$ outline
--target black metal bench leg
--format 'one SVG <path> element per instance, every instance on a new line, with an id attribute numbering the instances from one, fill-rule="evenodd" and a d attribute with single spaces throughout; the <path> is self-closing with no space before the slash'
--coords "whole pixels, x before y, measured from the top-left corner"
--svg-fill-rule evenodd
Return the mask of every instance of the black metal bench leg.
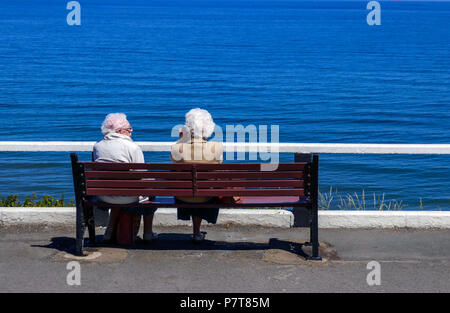
<path id="1" fill-rule="evenodd" d="M 310 233 L 311 237 L 310 239 L 310 243 L 312 246 L 312 255 L 307 259 L 311 260 L 320 261 L 323 259 L 319 256 L 319 246 L 320 246 L 318 238 L 318 227 L 317 210 L 314 212 L 313 210 L 313 216 L 312 223 L 310 229 Z"/>
<path id="2" fill-rule="evenodd" d="M 310 239 L 312 246 L 312 256 L 309 257 L 310 260 L 314 260 L 319 261 L 323 259 L 319 255 L 319 250 L 318 227 L 318 154 L 313 154 L 313 160 L 311 168 L 312 180 L 311 188 L 312 194 L 311 218 L 310 233 Z"/>
<path id="3" fill-rule="evenodd" d="M 308 257 L 308 260 L 321 261 L 322 259 L 319 255 L 319 245 L 320 247 L 318 236 L 318 213 L 317 208 L 312 207 L 312 218 L 310 228 L 310 240 L 309 245 L 312 246 L 312 255 Z"/>
<path id="4" fill-rule="evenodd" d="M 80 256 L 83 255 L 83 245 L 85 229 L 85 224 L 83 208 L 81 204 L 82 203 L 77 203 L 76 210 L 76 239 L 75 254 Z"/>
<path id="5" fill-rule="evenodd" d="M 87 225 L 88 229 L 89 237 L 89 243 L 90 245 L 94 245 L 96 243 L 95 228 L 94 209 L 95 208 L 91 205 L 87 205 L 84 209 L 85 225 Z"/>
<path id="6" fill-rule="evenodd" d="M 304 243 L 303 245 L 306 246 L 312 246 L 312 240 L 313 236 L 312 232 L 312 228 L 311 226 L 309 227 L 310 233 L 310 240 Z"/>

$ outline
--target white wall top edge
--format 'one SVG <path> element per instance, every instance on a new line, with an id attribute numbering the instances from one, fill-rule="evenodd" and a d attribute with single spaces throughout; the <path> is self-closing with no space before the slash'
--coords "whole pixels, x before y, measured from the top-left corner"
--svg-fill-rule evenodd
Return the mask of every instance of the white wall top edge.
<path id="1" fill-rule="evenodd" d="M 450 211 L 397 211 L 359 210 L 318 210 L 319 215 L 328 216 L 406 216 L 422 216 L 426 217 L 429 216 L 450 217 Z M 51 212 L 55 213 L 62 212 L 75 212 L 76 208 L 74 207 L 0 207 L 0 213 L 20 213 L 27 212 L 25 213 L 35 212 L 46 213 Z M 220 212 L 236 212 L 250 214 L 275 215 L 288 215 L 293 213 L 288 210 L 282 209 L 240 209 L 224 209 Z M 156 212 L 174 212 L 176 208 L 159 208 Z"/>
<path id="2" fill-rule="evenodd" d="M 406 217 L 410 216 L 417 217 L 446 217 L 450 218 L 450 211 L 390 211 L 368 210 L 323 210 L 318 210 L 319 216 L 339 216 L 343 217 L 348 216 L 354 216 L 363 217 L 376 216 L 380 217 L 385 216 L 391 217 L 400 216 Z"/>
<path id="3" fill-rule="evenodd" d="M 450 144 L 369 144 L 327 143 L 224 143 L 224 148 L 225 152 L 248 152 L 313 153 L 350 154 L 450 154 Z M 95 142 L 55 141 L 0 141 L 0 151 L 7 152 L 91 152 Z M 171 145 L 175 142 L 136 142 L 145 152 L 169 152 Z"/>

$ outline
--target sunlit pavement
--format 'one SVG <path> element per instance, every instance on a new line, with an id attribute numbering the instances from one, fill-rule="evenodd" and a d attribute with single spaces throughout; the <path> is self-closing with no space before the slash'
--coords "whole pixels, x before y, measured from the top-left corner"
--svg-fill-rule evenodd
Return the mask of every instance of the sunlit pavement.
<path id="1" fill-rule="evenodd" d="M 98 246 L 89 248 L 89 257 L 77 258 L 71 254 L 74 243 L 74 230 L 65 228 L 29 227 L 0 229 L 0 292 L 195 292 L 427 292 L 450 292 L 450 231 L 438 230 L 320 230 L 321 252 L 324 261 L 306 261 L 304 257 L 310 252 L 310 248 L 303 245 L 308 238 L 308 229 L 299 228 L 229 227 L 207 226 L 202 229 L 207 232 L 206 241 L 198 245 L 191 243 L 189 227 L 167 227 L 154 229 L 161 235 L 157 242 L 146 245 L 139 243 L 130 248 L 114 246 Z"/>

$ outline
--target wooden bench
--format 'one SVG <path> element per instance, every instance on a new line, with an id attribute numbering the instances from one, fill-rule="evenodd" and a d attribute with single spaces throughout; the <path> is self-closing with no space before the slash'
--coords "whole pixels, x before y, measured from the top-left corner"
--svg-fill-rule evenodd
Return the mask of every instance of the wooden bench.
<path id="1" fill-rule="evenodd" d="M 88 228 L 90 244 L 95 244 L 95 225 L 94 221 L 92 196 L 144 196 L 155 197 L 152 201 L 123 205 L 95 202 L 95 206 L 110 208 L 132 206 L 165 208 L 185 207 L 226 208 L 271 207 L 293 208 L 294 218 L 294 227 L 310 227 L 310 243 L 312 247 L 312 254 L 309 259 L 320 260 L 318 234 L 318 155 L 304 154 L 297 154 L 294 163 L 280 163 L 276 171 L 262 171 L 260 163 L 193 164 L 155 163 L 109 163 L 79 162 L 77 155 L 73 152 L 71 156 L 76 203 L 76 253 L 82 256 L 85 228 Z M 174 196 L 197 196 L 224 197 L 237 196 L 242 198 L 242 203 L 193 204 L 174 204 Z"/>

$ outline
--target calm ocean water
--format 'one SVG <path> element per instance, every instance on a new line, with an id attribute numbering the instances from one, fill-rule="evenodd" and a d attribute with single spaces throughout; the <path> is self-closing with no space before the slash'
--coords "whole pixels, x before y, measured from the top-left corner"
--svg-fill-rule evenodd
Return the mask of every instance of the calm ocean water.
<path id="1" fill-rule="evenodd" d="M 1 0 L 0 5 L 0 120 L 2 140 L 52 140 L 93 141 L 101 139 L 100 124 L 108 112 L 126 112 L 135 130 L 134 139 L 138 141 L 173 141 L 170 131 L 173 126 L 182 123 L 185 111 L 198 106 L 209 110 L 218 125 L 237 124 L 280 125 L 280 142 L 365 143 L 450 143 L 450 2 L 425 2 L 381 1 L 382 25 L 369 27 L 366 22 L 366 1 L 343 2 L 276 0 L 205 1 L 79 0 L 82 8 L 81 26 L 67 26 L 66 21 L 66 1 L 41 1 Z M 401 201 L 409 206 L 404 209 L 417 209 L 421 197 L 425 209 L 450 209 L 450 156 L 399 156 L 321 155 L 320 190 L 325 193 L 332 185 L 343 194 L 365 191 L 366 197 L 385 194 L 385 199 Z M 0 196 L 15 193 L 23 196 L 31 193 L 73 196 L 68 153 L 0 153 Z M 168 161 L 168 155 L 163 153 L 146 153 L 146 161 Z M 292 155 L 283 155 L 282 160 L 292 160 Z M 90 155 L 82 152 L 81 157 L 87 161 Z"/>

